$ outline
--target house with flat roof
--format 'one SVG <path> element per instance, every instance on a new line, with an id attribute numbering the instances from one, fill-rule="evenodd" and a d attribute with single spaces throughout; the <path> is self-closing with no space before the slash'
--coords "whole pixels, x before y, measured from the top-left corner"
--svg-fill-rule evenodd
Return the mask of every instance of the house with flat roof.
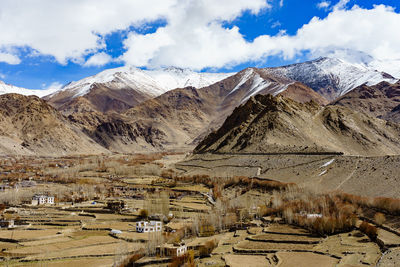
<path id="1" fill-rule="evenodd" d="M 4 220 L 0 220 L 0 228 L 13 228 L 15 227 L 14 220 L 12 219 L 8 220 L 6 219 L 2 219 Z"/>
<path id="2" fill-rule="evenodd" d="M 32 197 L 32 201 L 31 204 L 34 205 L 41 205 L 50 204 L 54 204 L 54 198 L 53 196 L 39 195 L 35 195 Z"/>
<path id="3" fill-rule="evenodd" d="M 160 221 L 138 221 L 140 222 L 136 222 L 136 231 L 141 233 L 150 232 L 161 232 L 162 230 L 162 222 Z"/>
<path id="4" fill-rule="evenodd" d="M 186 244 L 182 243 L 178 244 L 165 244 L 157 248 L 157 254 L 160 255 L 172 257 L 179 257 L 185 255 L 187 252 L 187 248 Z"/>

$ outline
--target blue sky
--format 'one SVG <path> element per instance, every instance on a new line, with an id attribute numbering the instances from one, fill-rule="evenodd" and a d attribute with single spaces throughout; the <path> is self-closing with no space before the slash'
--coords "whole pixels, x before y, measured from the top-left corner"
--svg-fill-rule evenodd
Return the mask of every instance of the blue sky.
<path id="1" fill-rule="evenodd" d="M 231 0 L 232 8 L 226 12 L 226 1 L 203 1 L 204 5 L 191 1 L 170 0 L 169 7 L 164 1 L 154 13 L 141 12 L 140 8 L 146 8 L 146 1 L 132 0 L 132 7 L 126 0 L 104 1 L 100 4 L 113 5 L 107 8 L 114 12 L 104 13 L 96 9 L 92 13 L 91 6 L 97 2 L 90 0 L 81 0 L 88 5 L 82 7 L 69 1 L 62 0 L 60 6 L 52 6 L 47 0 L 35 1 L 46 5 L 42 16 L 34 16 L 41 13 L 41 5 L 28 6 L 23 11 L 20 6 L 14 4 L 19 1 L 29 3 L 24 0 L 4 0 L 0 5 L 0 14 L 14 12 L 17 24 L 0 15 L 0 31 L 6 33 L 4 38 L 0 37 L 0 80 L 21 87 L 36 89 L 57 86 L 95 74 L 103 70 L 129 64 L 144 68 L 152 68 L 172 65 L 191 68 L 201 71 L 225 72 L 238 71 L 249 66 L 265 67 L 282 65 L 306 60 L 318 56 L 332 53 L 332 50 L 350 49 L 360 51 L 381 60 L 388 56 L 383 51 L 390 51 L 397 56 L 396 46 L 398 39 L 384 41 L 392 43 L 394 48 L 388 47 L 386 43 L 375 43 L 369 47 L 364 46 L 373 35 L 366 36 L 359 33 L 364 27 L 350 29 L 342 35 L 355 39 L 345 42 L 338 37 L 342 34 L 344 24 L 340 24 L 341 18 L 349 20 L 354 15 L 355 20 L 347 25 L 356 24 L 361 20 L 357 17 L 366 18 L 365 32 L 374 32 L 390 36 L 390 32 L 382 33 L 368 24 L 369 18 L 382 18 L 381 25 L 388 25 L 394 29 L 399 29 L 400 25 L 397 25 L 400 3 L 394 0 L 352 0 L 308 1 L 292 0 L 247 0 Z M 20 22 L 19 18 L 25 18 L 27 14 L 32 16 L 34 21 Z M 375 8 L 380 4 L 393 7 L 394 10 Z M 322 31 L 325 27 L 332 32 L 327 38 Z M 309 25 L 302 35 L 297 32 L 304 25 Z M 86 13 L 75 12 L 86 8 L 91 12 Z M 318 17 L 321 21 L 310 23 L 313 17 Z M 157 0 L 152 1 L 150 7 L 158 4 Z M 330 35 L 335 40 L 327 43 Z M 129 12 L 128 6 L 137 12 Z M 218 3 L 212 8 L 210 3 Z M 85 15 L 94 17 L 86 19 Z M 385 35 L 376 38 L 387 38 Z M 325 40 L 317 40 L 320 36 Z M 355 5 L 359 7 L 353 11 Z"/>

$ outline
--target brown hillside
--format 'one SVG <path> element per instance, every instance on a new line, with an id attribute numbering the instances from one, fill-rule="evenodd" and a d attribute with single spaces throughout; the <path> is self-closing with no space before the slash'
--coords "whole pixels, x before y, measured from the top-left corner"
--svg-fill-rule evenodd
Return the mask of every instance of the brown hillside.
<path id="1" fill-rule="evenodd" d="M 312 100 L 325 105 L 326 100 L 306 86 L 289 80 L 268 75 L 261 70 L 251 68 L 243 71 L 213 85 L 199 89 L 191 87 L 173 90 L 153 99 L 144 102 L 129 110 L 115 121 L 111 120 L 99 125 L 92 135 L 99 143 L 112 150 L 132 151 L 174 149 L 190 149 L 210 132 L 218 128 L 232 111 L 236 107 L 247 100 L 253 93 L 270 94 L 278 94 L 284 92 L 292 98 L 302 102 Z"/>
<path id="2" fill-rule="evenodd" d="M 0 154 L 26 154 L 49 155 L 82 154 L 92 154 L 106 152 L 106 150 L 97 144 L 82 132 L 55 109 L 39 98 L 34 96 L 24 96 L 16 94 L 6 94 L 0 96 Z"/>
<path id="3" fill-rule="evenodd" d="M 233 113 L 229 116 L 219 130 L 210 134 L 196 147 L 195 152 L 200 153 L 204 152 L 241 153 L 304 153 L 327 152 L 340 152 L 353 155 L 375 155 L 396 154 L 400 153 L 400 129 L 399 125 L 376 119 L 340 106 L 332 106 L 322 107 L 313 102 L 303 104 L 280 96 L 276 97 L 257 95 L 244 104 L 235 109 Z"/>
<path id="4" fill-rule="evenodd" d="M 391 84 L 387 82 L 382 82 L 374 86 L 363 85 L 355 89 L 334 101 L 330 104 L 345 106 L 368 114 L 372 116 L 396 122 L 400 122 L 400 81 L 394 84 Z"/>

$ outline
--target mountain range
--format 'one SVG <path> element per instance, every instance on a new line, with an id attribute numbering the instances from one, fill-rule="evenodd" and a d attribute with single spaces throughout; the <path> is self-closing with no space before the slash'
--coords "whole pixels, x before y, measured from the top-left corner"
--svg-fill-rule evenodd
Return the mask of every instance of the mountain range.
<path id="1" fill-rule="evenodd" d="M 42 155 L 102 153 L 115 152 L 136 152 L 170 150 L 189 150 L 199 144 L 195 151 L 253 151 L 258 149 L 264 151 L 337 151 L 349 154 L 364 154 L 372 148 L 379 154 L 398 153 L 398 129 L 395 122 L 399 122 L 399 82 L 389 74 L 334 58 L 321 58 L 312 61 L 274 68 L 248 68 L 236 73 L 197 73 L 186 69 L 168 68 L 157 70 L 144 70 L 128 67 L 106 70 L 96 75 L 66 85 L 59 90 L 43 92 L 39 90 L 29 90 L 0 83 L 0 93 L 6 93 L 1 97 L 2 105 L 1 122 L 4 129 L 0 134 L 3 141 L 0 150 L 4 154 L 38 154 Z M 287 127 L 286 132 L 273 131 L 274 137 L 262 134 L 269 141 L 254 139 L 266 130 L 266 121 L 271 121 L 274 129 Z M 268 110 L 268 105 L 280 111 L 275 113 L 267 112 L 260 125 L 248 124 L 260 110 Z M 238 135 L 240 145 L 228 144 L 220 146 L 222 128 L 225 134 Z M 266 144 L 256 149 L 240 142 Z M 254 133 L 248 141 L 244 141 L 249 133 Z M 39 94 L 42 98 L 23 95 Z M 248 114 L 237 109 L 249 109 Z M 320 140 L 331 140 L 329 145 Z M 235 123 L 226 121 L 235 117 Z M 293 115 L 281 117 L 282 113 Z M 257 95 L 264 95 L 268 101 Z M 289 149 L 295 143 L 300 145 Z M 247 129 L 244 133 L 237 129 Z M 318 134 L 319 129 L 327 129 Z"/>

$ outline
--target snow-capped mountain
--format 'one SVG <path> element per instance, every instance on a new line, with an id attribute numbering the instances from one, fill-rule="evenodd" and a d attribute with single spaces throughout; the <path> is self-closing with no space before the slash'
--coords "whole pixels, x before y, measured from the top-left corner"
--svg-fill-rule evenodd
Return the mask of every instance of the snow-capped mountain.
<path id="1" fill-rule="evenodd" d="M 266 71 L 275 76 L 281 76 L 304 83 L 328 99 L 332 100 L 345 94 L 355 88 L 363 84 L 374 85 L 385 80 L 390 83 L 394 83 L 397 81 L 394 77 L 387 73 L 378 71 L 362 64 L 356 64 L 347 62 L 341 59 L 324 57 L 315 60 L 281 67 L 269 68 L 265 68 Z"/>
<path id="2" fill-rule="evenodd" d="M 173 89 L 191 86 L 197 88 L 201 88 L 207 86 L 234 74 L 232 73 L 200 73 L 189 70 L 172 67 L 158 70 L 142 70 L 137 68 L 124 66 L 119 68 L 105 70 L 93 76 L 88 77 L 78 81 L 69 83 L 60 90 L 63 91 L 69 91 L 73 93 L 72 97 L 81 96 L 87 94 L 95 83 L 100 84 L 104 84 L 114 89 L 123 88 L 132 88 L 150 96 L 154 97 Z"/>
<path id="3" fill-rule="evenodd" d="M 48 89 L 44 90 L 36 89 L 27 89 L 20 87 L 19 87 L 4 83 L 3 81 L 0 81 L 0 95 L 5 94 L 11 93 L 15 93 L 23 95 L 35 95 L 39 97 L 42 97 L 53 93 L 58 90 L 56 89 Z"/>
<path id="4" fill-rule="evenodd" d="M 369 62 L 367 66 L 371 68 L 386 72 L 393 76 L 397 79 L 400 79 L 400 59 L 394 59 L 390 60 L 384 60 L 386 61 L 378 60 L 374 60 L 370 62 Z"/>
<path id="5" fill-rule="evenodd" d="M 327 104 L 327 100 L 310 88 L 298 82 L 281 75 L 278 76 L 272 75 L 268 69 L 248 68 L 231 77 L 238 78 L 234 87 L 229 93 L 227 97 L 227 101 L 233 97 L 241 104 L 245 103 L 251 97 L 261 93 L 263 95 L 270 94 L 274 96 L 281 94 L 287 96 L 300 102 L 306 102 L 312 99 L 313 100 L 320 104 Z"/>
<path id="6" fill-rule="evenodd" d="M 246 90 L 239 103 L 245 103 L 250 97 L 261 93 L 274 95 L 274 96 L 286 90 L 289 85 L 295 82 L 285 77 L 276 77 L 269 75 L 264 69 L 248 68 L 238 73 L 242 75 L 240 75 L 240 79 L 237 84 L 228 95 L 231 95 L 243 88 Z"/>
<path id="7" fill-rule="evenodd" d="M 232 75 L 232 73 L 200 73 L 189 70 L 170 67 L 158 70 L 142 70 L 137 68 L 125 66 L 118 68 L 105 70 L 93 76 L 88 77 L 78 81 L 69 83 L 60 90 L 45 98 L 54 106 L 62 110 L 67 110 L 71 111 L 71 103 L 78 106 L 79 97 L 83 97 L 88 100 L 95 110 L 103 112 L 110 111 L 123 111 L 149 99 L 156 97 L 172 89 L 191 86 L 197 88 L 201 88 L 217 82 L 227 77 Z"/>

